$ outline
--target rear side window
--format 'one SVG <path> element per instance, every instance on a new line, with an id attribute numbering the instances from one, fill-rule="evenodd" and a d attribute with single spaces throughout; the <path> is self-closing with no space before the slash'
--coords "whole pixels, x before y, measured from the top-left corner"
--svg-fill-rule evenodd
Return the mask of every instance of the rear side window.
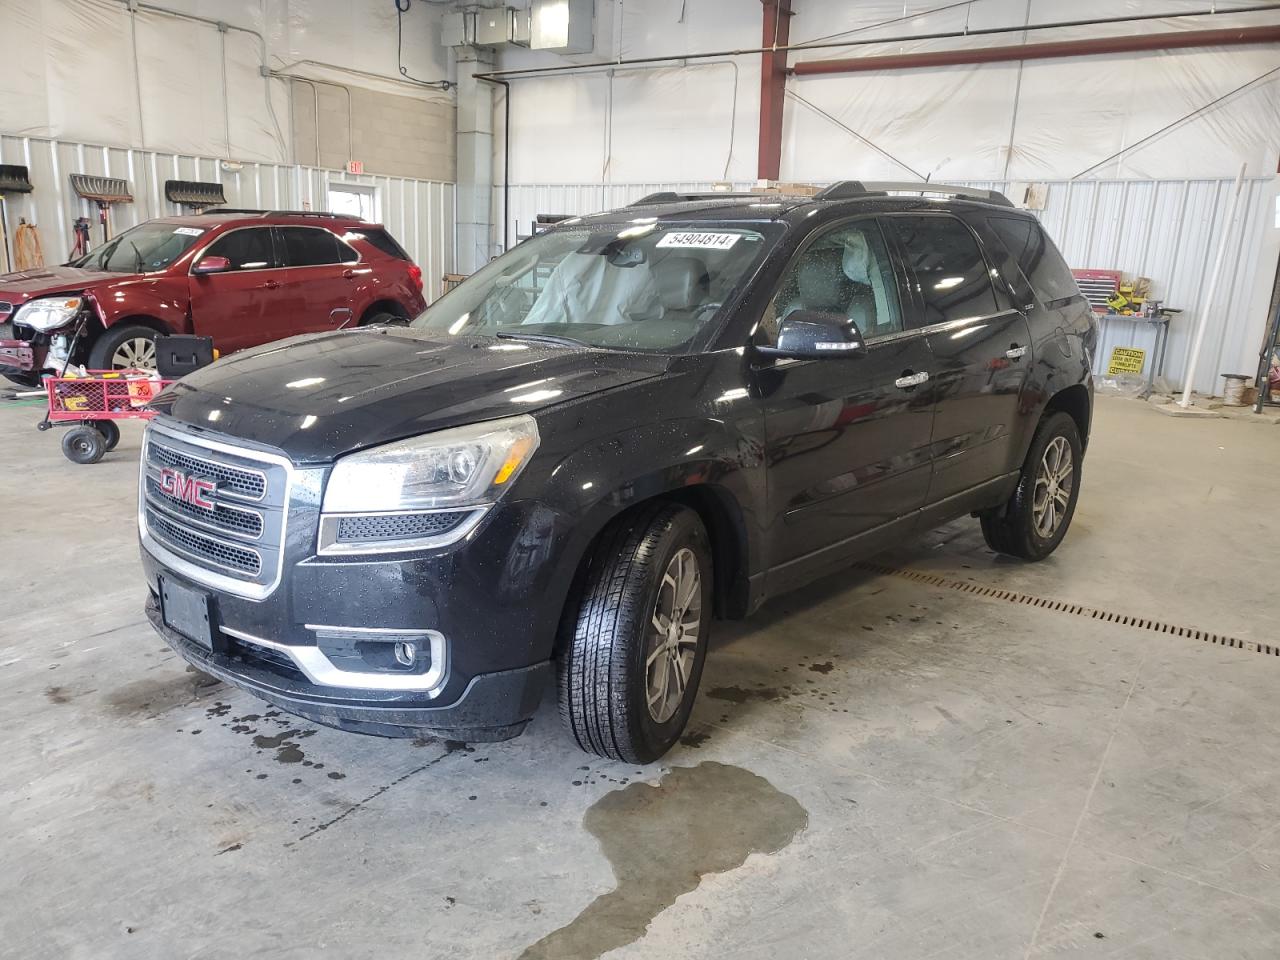
<path id="1" fill-rule="evenodd" d="M 407 261 L 412 260 L 406 252 L 391 235 L 384 230 L 370 229 L 350 232 L 348 236 L 353 239 L 362 239 L 383 253 L 391 257 Z"/>
<path id="2" fill-rule="evenodd" d="M 1045 306 L 1053 306 L 1077 295 L 1079 290 L 1067 264 L 1035 220 L 1027 218 L 990 217 L 988 223 L 1016 261 L 1036 295 Z"/>
<path id="3" fill-rule="evenodd" d="M 278 227 L 283 243 L 284 255 L 284 265 L 290 267 L 345 263 L 348 255 L 353 262 L 356 258 L 353 250 L 340 242 L 334 234 L 322 228 L 300 227 Z"/>
<path id="4" fill-rule="evenodd" d="M 230 263 L 230 270 L 250 270 L 271 268 L 274 264 L 270 228 L 246 228 L 234 230 L 217 239 L 204 255 L 225 257 Z"/>
<path id="5" fill-rule="evenodd" d="M 998 312 L 988 266 L 973 234 L 961 221 L 949 216 L 896 216 L 885 219 L 885 225 L 901 246 L 906 264 L 914 273 L 925 312 L 922 324 L 929 325 L 960 319 L 990 315 Z"/>

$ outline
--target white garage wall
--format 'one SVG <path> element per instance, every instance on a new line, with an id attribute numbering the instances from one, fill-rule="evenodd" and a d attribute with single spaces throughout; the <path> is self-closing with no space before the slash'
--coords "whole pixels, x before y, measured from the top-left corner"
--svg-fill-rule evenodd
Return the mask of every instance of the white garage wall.
<path id="1" fill-rule="evenodd" d="M 1218 179 L 1141 181 L 1049 181 L 1046 208 L 1037 214 L 1073 268 L 1116 269 L 1153 280 L 1153 296 L 1183 311 L 1171 326 L 1164 374 L 1176 386 L 1183 382 L 1195 319 L 1209 313 L 1208 333 L 1194 387 L 1204 393 L 1221 392 L 1221 372 L 1253 372 L 1261 334 L 1254 288 L 1265 232 L 1270 228 L 1274 191 L 1269 177 L 1246 180 L 1238 217 L 1229 225 L 1226 268 L 1213 304 L 1206 303 L 1209 271 L 1224 227 L 1233 181 Z M 700 182 L 624 184 L 517 184 L 511 190 L 512 234 L 528 234 L 536 213 L 582 214 L 619 207 L 654 192 L 711 190 L 713 181 Z M 1101 373 L 1112 348 L 1120 344 L 1151 348 L 1152 332 L 1145 327 L 1107 319 L 1096 365 Z M 965 185 L 1004 191 L 1010 186 L 1001 181 L 967 181 Z M 735 183 L 734 189 L 750 189 L 751 181 Z"/>
<path id="2" fill-rule="evenodd" d="M 0 163 L 26 165 L 36 189 L 30 194 L 7 194 L 5 206 L 10 232 L 23 217 L 39 227 L 46 263 L 64 263 L 73 243 L 71 225 L 76 216 L 90 218 L 92 243 L 96 246 L 101 236 L 96 205 L 73 194 L 68 174 L 79 173 L 116 177 L 128 181 L 135 202 L 110 206 L 113 234 L 153 217 L 183 213 L 185 209 L 164 199 L 164 181 L 171 178 L 222 183 L 229 208 L 326 210 L 329 183 L 358 183 L 375 188 L 380 219 L 424 270 L 424 284 L 430 299 L 440 294 L 443 276 L 454 268 L 454 184 L 370 175 L 354 177 L 340 172 L 298 165 L 247 162 L 238 172 L 223 171 L 219 159 L 33 138 L 0 136 Z"/>
<path id="3" fill-rule="evenodd" d="M 396 11 L 390 0 L 144 0 L 133 15 L 124 0 L 0 0 L 0 35 L 5 47 L 5 69 L 0 72 L 0 131 L 11 134 L 268 162 L 292 162 L 289 140 L 290 102 L 286 80 L 263 78 L 261 66 L 421 101 L 453 102 L 449 94 L 396 81 L 373 79 L 368 73 L 396 78 Z M 425 80 L 448 79 L 450 57 L 439 41 L 443 8 L 419 0 L 405 15 L 404 64 L 410 75 Z M 224 33 L 213 23 L 192 22 L 156 11 L 162 7 L 230 25 Z M 360 72 L 297 62 L 306 60 L 334 64 Z"/>
<path id="4" fill-rule="evenodd" d="M 1089 173 L 1093 177 L 1156 179 L 1230 176 L 1246 161 L 1255 175 L 1276 171 L 1278 153 L 1272 132 L 1280 123 L 1280 69 L 1273 44 L 835 75 L 788 78 L 781 179 L 809 181 L 849 176 L 902 178 L 909 171 L 938 178 L 1061 179 L 1077 177 L 1094 165 L 1250 81 L 1274 73 L 1191 120 Z M 739 68 L 697 61 L 567 75 L 522 78 L 513 80 L 512 179 L 523 183 L 755 178 L 760 55 L 729 57 Z M 1209 8 L 1212 0 L 986 0 L 923 16 L 942 0 L 795 0 L 791 28 L 792 45 L 854 30 L 851 39 L 1042 23 Z M 761 6 L 739 0 L 596 0 L 595 52 L 568 58 L 504 47 L 499 67 L 511 69 L 759 47 L 761 36 Z M 1027 42 L 1280 23 L 1275 11 L 1025 33 Z M 1022 43 L 1023 32 L 790 53 L 790 62 Z M 866 27 L 905 15 L 911 19 L 872 30 Z M 1221 12 L 1243 3 L 1216 3 Z"/>

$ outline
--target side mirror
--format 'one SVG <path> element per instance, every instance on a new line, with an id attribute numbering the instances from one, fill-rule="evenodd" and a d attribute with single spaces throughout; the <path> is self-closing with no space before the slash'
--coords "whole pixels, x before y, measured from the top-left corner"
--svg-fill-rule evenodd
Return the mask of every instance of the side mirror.
<path id="1" fill-rule="evenodd" d="M 792 312 L 783 319 L 779 328 L 776 345 L 758 346 L 756 351 L 765 356 L 804 359 L 861 356 L 866 354 L 865 342 L 856 322 L 841 315 L 812 310 L 801 309 Z"/>
<path id="2" fill-rule="evenodd" d="M 200 275 L 212 274 L 224 272 L 230 269 L 231 265 L 228 258 L 220 256 L 205 256 L 198 261 L 192 269 L 192 273 Z"/>

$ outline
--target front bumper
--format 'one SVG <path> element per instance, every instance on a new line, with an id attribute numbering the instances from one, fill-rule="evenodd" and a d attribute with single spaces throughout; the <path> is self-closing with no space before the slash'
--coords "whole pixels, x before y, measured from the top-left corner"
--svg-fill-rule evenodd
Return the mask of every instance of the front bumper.
<path id="1" fill-rule="evenodd" d="M 146 603 L 145 613 L 154 628 L 173 649 L 200 670 L 251 693 L 276 706 L 317 723 L 355 732 L 394 737 L 437 735 L 472 742 L 503 740 L 519 734 L 537 709 L 553 670 L 550 661 L 471 677 L 458 698 L 448 705 L 429 705 L 404 695 L 371 699 L 371 692 L 320 686 L 245 656 L 242 650 L 216 635 L 213 650 L 206 649 L 164 625 L 156 596 L 151 593 Z"/>
<path id="2" fill-rule="evenodd" d="M 13 339 L 0 339 L 0 367 L 7 372 L 14 372 L 27 373 L 35 368 L 35 357 L 33 347 L 28 341 Z"/>

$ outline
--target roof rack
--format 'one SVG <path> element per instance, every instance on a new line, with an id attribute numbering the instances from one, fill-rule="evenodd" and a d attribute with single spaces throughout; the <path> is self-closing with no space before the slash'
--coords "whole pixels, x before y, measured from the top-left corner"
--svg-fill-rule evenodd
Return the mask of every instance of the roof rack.
<path id="1" fill-rule="evenodd" d="M 208 211 L 208 213 L 220 215 L 227 214 L 275 216 L 289 216 L 360 220 L 358 216 L 320 211 L 276 210 L 271 210 L 240 208 L 220 208 L 215 211 Z"/>
<path id="2" fill-rule="evenodd" d="M 664 191 L 647 195 L 629 204 L 630 207 L 659 204 L 730 198 L 760 198 L 760 193 L 720 191 L 679 193 L 671 191 Z"/>
<path id="3" fill-rule="evenodd" d="M 917 181 L 907 182 L 888 181 L 884 182 L 866 182 L 848 180 L 834 183 L 817 194 L 815 199 L 826 200 L 854 199 L 871 195 L 886 195 L 891 192 L 913 192 L 976 200 L 1010 207 L 1015 206 L 1005 195 L 997 191 Z"/>

